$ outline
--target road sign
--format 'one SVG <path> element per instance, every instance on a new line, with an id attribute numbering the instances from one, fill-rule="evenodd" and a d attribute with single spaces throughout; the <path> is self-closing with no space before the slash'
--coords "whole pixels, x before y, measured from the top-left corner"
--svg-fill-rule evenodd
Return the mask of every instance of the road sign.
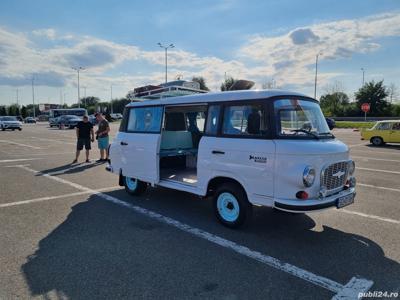
<path id="1" fill-rule="evenodd" d="M 368 103 L 363 103 L 361 106 L 361 110 L 366 113 L 370 111 L 370 104 Z"/>

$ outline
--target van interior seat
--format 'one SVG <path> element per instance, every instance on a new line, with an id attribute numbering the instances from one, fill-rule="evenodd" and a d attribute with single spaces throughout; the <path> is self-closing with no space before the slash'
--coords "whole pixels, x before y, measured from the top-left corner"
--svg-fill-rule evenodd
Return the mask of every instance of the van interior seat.
<path id="1" fill-rule="evenodd" d="M 160 150 L 167 150 L 192 149 L 193 147 L 192 136 L 191 132 L 187 131 L 162 131 L 161 140 Z"/>

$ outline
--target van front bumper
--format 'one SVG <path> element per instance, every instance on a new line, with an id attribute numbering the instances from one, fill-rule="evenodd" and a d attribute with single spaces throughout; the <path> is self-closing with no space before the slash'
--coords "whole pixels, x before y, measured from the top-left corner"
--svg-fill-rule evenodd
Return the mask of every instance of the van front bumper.
<path id="1" fill-rule="evenodd" d="M 277 209 L 289 212 L 299 213 L 310 212 L 314 211 L 321 210 L 333 207 L 340 208 L 344 207 L 353 203 L 356 195 L 356 192 L 354 187 L 348 189 L 324 198 L 313 199 L 305 200 L 298 200 L 276 199 L 274 202 L 274 207 Z"/>

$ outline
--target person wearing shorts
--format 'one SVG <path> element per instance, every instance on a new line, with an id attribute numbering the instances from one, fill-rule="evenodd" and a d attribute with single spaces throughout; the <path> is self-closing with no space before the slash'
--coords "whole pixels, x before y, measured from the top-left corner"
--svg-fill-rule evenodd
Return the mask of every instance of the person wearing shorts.
<path id="1" fill-rule="evenodd" d="M 98 147 L 100 151 L 100 159 L 96 161 L 98 162 L 104 162 L 108 161 L 108 155 L 109 137 L 109 133 L 110 129 L 108 121 L 107 121 L 101 113 L 96 113 L 95 115 L 96 119 L 98 122 L 98 129 L 96 132 L 96 134 L 98 142 Z"/>
<path id="2" fill-rule="evenodd" d="M 81 121 L 77 124 L 76 129 L 77 143 L 76 156 L 73 162 L 71 163 L 77 163 L 79 158 L 80 152 L 85 146 L 86 154 L 86 162 L 90 162 L 89 157 L 89 152 L 91 149 L 91 142 L 94 142 L 94 135 L 93 126 L 89 121 L 88 116 L 84 116 L 82 121 Z"/>

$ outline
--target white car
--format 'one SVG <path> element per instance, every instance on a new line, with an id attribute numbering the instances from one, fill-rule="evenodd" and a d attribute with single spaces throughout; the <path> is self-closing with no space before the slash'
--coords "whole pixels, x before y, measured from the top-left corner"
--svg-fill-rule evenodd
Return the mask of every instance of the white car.
<path id="1" fill-rule="evenodd" d="M 203 94 L 131 103 L 127 105 L 120 129 L 109 150 L 110 164 L 106 169 L 118 175 L 120 185 L 124 185 L 127 192 L 134 195 L 140 195 L 148 185 L 165 187 L 198 195 L 202 197 L 212 197 L 216 216 L 220 222 L 229 227 L 237 227 L 244 223 L 254 205 L 266 206 L 293 213 L 301 213 L 334 207 L 341 208 L 354 202 L 356 181 L 354 175 L 355 165 L 349 156 L 349 148 L 331 134 L 317 101 L 302 94 L 272 90 L 252 90 Z"/>
<path id="2" fill-rule="evenodd" d="M 118 113 L 114 113 L 110 114 L 111 118 L 115 120 L 119 120 L 123 118 L 122 114 Z"/>
<path id="3" fill-rule="evenodd" d="M 0 127 L 2 131 L 4 131 L 8 129 L 13 130 L 18 129 L 20 132 L 22 129 L 22 123 L 14 116 L 0 116 Z"/>

